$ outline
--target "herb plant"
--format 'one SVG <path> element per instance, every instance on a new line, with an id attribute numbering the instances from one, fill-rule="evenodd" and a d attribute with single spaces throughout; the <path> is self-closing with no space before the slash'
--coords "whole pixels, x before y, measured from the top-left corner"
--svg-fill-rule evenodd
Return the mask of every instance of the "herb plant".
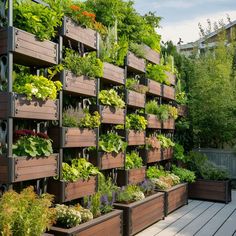
<path id="1" fill-rule="evenodd" d="M 162 83 L 168 85 L 170 85 L 170 83 L 167 78 L 167 76 L 164 70 L 164 66 L 157 64 L 156 65 L 148 64 L 147 68 L 146 66 L 147 78 L 148 78 L 157 82 Z"/>
<path id="2" fill-rule="evenodd" d="M 174 165 L 172 167 L 172 173 L 178 176 L 179 177 L 181 182 L 185 182 L 192 183 L 195 181 L 196 177 L 194 172 L 184 168 L 178 167 Z"/>
<path id="3" fill-rule="evenodd" d="M 143 45 L 132 42 L 130 42 L 129 49 L 132 53 L 134 53 L 137 57 L 142 58 L 144 58 L 145 54 L 144 47 Z"/>
<path id="4" fill-rule="evenodd" d="M 109 89 L 111 90 L 101 90 L 99 94 L 99 100 L 101 103 L 101 104 L 109 106 L 113 106 L 119 108 L 124 108 L 125 104 L 125 103 L 114 89 Z"/>
<path id="5" fill-rule="evenodd" d="M 173 154 L 174 159 L 178 161 L 183 161 L 181 162 L 185 163 L 185 159 L 186 159 L 184 154 L 184 150 L 183 146 L 177 143 L 175 143 L 174 150 L 174 156 Z"/>
<path id="6" fill-rule="evenodd" d="M 142 116 L 135 114 L 128 114 L 130 115 L 126 116 L 126 128 L 130 130 L 134 130 L 143 131 L 146 129 L 147 124 L 147 120 Z"/>
<path id="7" fill-rule="evenodd" d="M 174 147 L 175 145 L 174 141 L 173 143 L 171 139 L 165 137 L 165 136 L 161 134 L 157 136 L 159 141 L 160 141 L 162 149 L 163 148 L 165 148 Z"/>
<path id="8" fill-rule="evenodd" d="M 136 151 L 131 151 L 131 152 L 126 154 L 126 161 L 125 166 L 127 170 L 131 169 L 140 168 L 143 166 L 143 161 L 141 157 L 140 157 L 138 152 Z"/>
<path id="9" fill-rule="evenodd" d="M 126 88 L 130 90 L 135 91 L 142 94 L 146 94 L 146 93 L 148 90 L 147 86 L 140 84 L 138 79 L 132 78 L 127 78 L 126 81 Z"/>

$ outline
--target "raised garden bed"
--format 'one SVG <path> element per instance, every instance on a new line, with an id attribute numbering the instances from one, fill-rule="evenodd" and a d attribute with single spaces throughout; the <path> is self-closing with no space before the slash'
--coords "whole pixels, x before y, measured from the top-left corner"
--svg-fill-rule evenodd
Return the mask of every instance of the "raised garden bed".
<path id="1" fill-rule="evenodd" d="M 75 182 L 67 182 L 58 180 L 50 179 L 48 183 L 48 193 L 55 195 L 55 201 L 61 203 L 66 202 L 77 199 L 83 197 L 91 195 L 95 193 L 97 189 L 97 177 L 93 176 L 88 180 L 87 181 L 79 180 Z"/>
<path id="2" fill-rule="evenodd" d="M 97 85 L 97 80 L 95 79 L 91 79 L 85 76 L 77 76 L 72 73 L 68 71 L 63 71 L 62 76 L 63 86 L 63 90 L 70 93 L 81 95 L 96 97 Z"/>
<path id="3" fill-rule="evenodd" d="M 134 91 L 128 90 L 126 90 L 127 105 L 132 107 L 136 107 L 143 108 L 145 107 L 145 94 L 142 94 Z"/>
<path id="4" fill-rule="evenodd" d="M 167 99 L 171 100 L 175 100 L 175 89 L 176 88 L 165 85 L 163 85 L 163 94 L 162 96 Z"/>
<path id="5" fill-rule="evenodd" d="M 136 55 L 131 52 L 128 52 L 127 59 L 127 70 L 131 72 L 141 73 L 145 73 L 146 65 L 145 60 L 137 57 Z"/>
<path id="6" fill-rule="evenodd" d="M 162 160 L 168 160 L 173 158 L 173 148 L 165 148 L 167 149 L 162 149 Z"/>
<path id="7" fill-rule="evenodd" d="M 97 129 L 89 129 L 71 128 L 61 127 L 63 128 L 55 127 L 54 128 L 50 128 L 48 133 L 50 137 L 53 141 L 53 145 L 55 148 L 59 148 L 59 147 L 63 148 L 82 147 L 86 147 L 95 146 L 97 145 L 98 131 Z"/>
<path id="8" fill-rule="evenodd" d="M 121 84 L 124 85 L 125 83 L 125 71 L 124 69 L 109 63 L 105 62 L 103 64 L 103 80 L 117 84 Z"/>
<path id="9" fill-rule="evenodd" d="M 194 183 L 189 184 L 189 198 L 202 200 L 206 200 L 223 202 L 227 204 L 231 201 L 231 181 L 229 180 L 222 181 L 208 180 L 203 180 L 199 179 Z"/>
<path id="10" fill-rule="evenodd" d="M 161 191 L 165 193 L 165 216 L 166 216 L 177 209 L 184 205 L 188 204 L 188 187 L 187 183 L 181 183 L 183 184 L 179 184 L 167 190 L 163 191 Z"/>
<path id="11" fill-rule="evenodd" d="M 163 129 L 165 129 L 174 130 L 175 128 L 175 120 L 172 118 L 169 119 L 165 121 L 163 121 Z"/>
<path id="12" fill-rule="evenodd" d="M 162 156 L 161 149 L 159 149 L 155 148 L 155 149 L 146 150 L 142 150 L 141 152 L 141 156 L 144 158 L 145 164 L 158 162 L 162 160 Z"/>
<path id="13" fill-rule="evenodd" d="M 136 146 L 140 145 L 144 145 L 145 143 L 145 131 L 140 131 L 128 130 L 126 133 L 126 137 L 128 145 L 131 146 L 138 145 Z"/>
<path id="14" fill-rule="evenodd" d="M 93 236 L 91 235 L 98 236 L 110 235 L 115 236 L 122 236 L 123 234 L 123 228 L 122 230 L 123 222 L 123 216 L 122 211 L 118 210 L 114 210 L 111 212 L 94 219 L 90 221 L 69 229 L 66 229 L 54 226 L 51 227 L 50 232 L 51 233 L 55 234 L 57 236 Z"/>
<path id="15" fill-rule="evenodd" d="M 167 80 L 169 81 L 171 85 L 175 85 L 176 83 L 176 78 L 175 74 L 174 74 L 170 72 L 167 71 L 165 72 L 167 76 Z"/>
<path id="16" fill-rule="evenodd" d="M 140 183 L 144 181 L 146 176 L 146 167 L 142 167 L 140 168 L 127 170 L 121 169 L 120 168 L 117 172 L 117 182 L 118 186 L 124 186 L 130 184 L 135 184 Z"/>
<path id="17" fill-rule="evenodd" d="M 31 101 L 27 100 L 25 96 L 16 94 L 14 93 L 0 92 L 0 118 L 5 119 L 8 117 L 29 119 L 46 120 L 58 120 L 59 118 L 59 102 L 57 99 L 56 101 L 48 100 L 44 101 L 34 98 Z M 12 110 L 10 109 L 9 104 L 11 104 L 12 108 Z"/>
<path id="18" fill-rule="evenodd" d="M 178 108 L 178 116 L 182 116 L 183 117 L 187 116 L 187 111 L 188 109 L 186 105 L 178 105 L 177 110 Z"/>
<path id="19" fill-rule="evenodd" d="M 154 64 L 160 64 L 160 54 L 157 52 L 153 50 L 149 47 L 145 45 L 144 45 L 143 49 L 144 48 L 145 55 L 145 59 L 150 62 Z"/>
<path id="20" fill-rule="evenodd" d="M 82 27 L 77 24 L 78 23 L 73 22 L 70 18 L 66 17 L 64 17 L 62 31 L 61 33 L 64 38 L 70 40 L 70 42 L 76 46 L 77 46 L 79 41 L 81 43 L 86 47 L 90 49 L 95 50 L 97 49 L 97 40 L 98 36 L 97 32 L 91 29 Z"/>
<path id="21" fill-rule="evenodd" d="M 114 206 L 117 209 L 123 210 L 123 215 L 124 219 L 123 230 L 125 236 L 133 235 L 141 231 L 156 222 L 162 219 L 164 219 L 164 194 L 162 193 L 156 193 L 150 196 L 149 196 L 142 200 L 132 203 L 129 204 L 115 203 Z"/>
<path id="22" fill-rule="evenodd" d="M 8 27 L 10 28 L 0 29 L 0 55 L 7 54 L 7 52 L 14 52 L 14 62 L 24 65 L 31 66 L 35 66 L 35 65 L 44 67 L 45 66 L 49 66 L 58 64 L 58 44 L 52 42 L 47 40 L 43 41 L 38 40 L 35 35 L 32 34 L 14 27 Z"/>
<path id="23" fill-rule="evenodd" d="M 48 157 L 39 157 L 35 158 L 21 157 L 10 157 L 0 156 L 0 182 L 3 183 L 12 183 L 24 181 L 57 176 L 59 172 L 59 154 L 53 154 Z"/>
<path id="24" fill-rule="evenodd" d="M 147 123 L 147 128 L 156 129 L 161 129 L 162 127 L 162 122 L 158 119 L 156 115 L 151 114 L 147 114 L 146 117 L 147 121 L 148 125 Z"/>
<path id="25" fill-rule="evenodd" d="M 155 81 L 148 79 L 147 78 L 148 93 L 154 95 L 158 96 L 162 96 L 162 85 L 159 83 Z"/>
<path id="26" fill-rule="evenodd" d="M 125 122 L 125 109 L 123 109 L 107 106 L 100 106 L 100 108 L 101 122 L 107 124 L 124 124 Z"/>
<path id="27" fill-rule="evenodd" d="M 124 167 L 125 159 L 125 153 L 123 152 L 117 153 L 119 154 L 112 152 L 114 153 L 97 152 L 99 153 L 93 152 L 91 152 L 90 155 L 89 160 L 93 165 L 98 167 L 101 170 L 103 170 L 115 168 L 120 168 Z"/>

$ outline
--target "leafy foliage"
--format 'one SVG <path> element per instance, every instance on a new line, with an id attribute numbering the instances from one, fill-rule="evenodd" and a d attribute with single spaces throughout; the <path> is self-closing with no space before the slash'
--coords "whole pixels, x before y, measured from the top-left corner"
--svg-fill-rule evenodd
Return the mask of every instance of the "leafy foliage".
<path id="1" fill-rule="evenodd" d="M 163 148 L 167 148 L 176 146 L 175 145 L 175 143 L 170 139 L 161 134 L 157 136 L 159 141 L 160 141 L 162 149 Z"/>
<path id="2" fill-rule="evenodd" d="M 123 108 L 125 105 L 125 103 L 114 89 L 109 89 L 111 90 L 101 90 L 99 94 L 99 101 L 104 105 L 113 106 L 119 108 Z"/>
<path id="3" fill-rule="evenodd" d="M 179 177 L 181 182 L 185 182 L 192 183 L 195 181 L 196 177 L 194 172 L 184 168 L 178 167 L 174 165 L 172 167 L 172 173 L 178 176 Z"/>
<path id="4" fill-rule="evenodd" d="M 132 53 L 134 53 L 137 57 L 142 58 L 144 58 L 145 55 L 144 46 L 133 42 L 130 42 L 129 49 Z"/>
<path id="5" fill-rule="evenodd" d="M 142 116 L 135 114 L 128 114 L 130 115 L 126 116 L 126 128 L 132 130 L 144 131 L 146 128 L 147 124 L 147 120 Z"/>
<path id="6" fill-rule="evenodd" d="M 29 187 L 18 193 L 14 192 L 16 191 L 11 190 L 4 193 L 0 200 L 0 231 L 2 235 L 19 235 L 30 236 L 34 235 L 39 236 L 43 234 L 54 222 L 55 218 L 55 213 L 52 207 L 52 196 L 48 194 L 44 194 L 39 197 L 33 192 L 33 187 Z"/>
<path id="7" fill-rule="evenodd" d="M 127 78 L 126 81 L 126 87 L 127 89 L 135 91 L 142 94 L 146 94 L 147 90 L 148 92 L 148 87 L 139 83 L 139 80 L 134 78 Z"/>
<path id="8" fill-rule="evenodd" d="M 174 159 L 184 162 L 185 162 L 185 159 L 184 150 L 183 146 L 177 143 L 175 143 L 174 150 Z"/>
<path id="9" fill-rule="evenodd" d="M 141 190 L 145 195 L 146 196 L 148 196 L 154 193 L 155 191 L 155 184 L 151 181 L 149 179 L 145 179 L 139 186 Z"/>
<path id="10" fill-rule="evenodd" d="M 165 69 L 163 65 L 155 64 L 156 65 L 148 64 L 146 68 L 146 70 L 147 78 L 148 78 L 157 82 L 167 84 L 165 85 L 170 85 L 170 83 L 167 78 L 167 76 L 165 72 Z"/>
<path id="11" fill-rule="evenodd" d="M 131 152 L 126 154 L 126 160 L 125 167 L 127 170 L 130 169 L 141 168 L 143 165 L 143 161 L 141 157 L 140 157 L 138 152 L 136 151 L 131 151 Z"/>

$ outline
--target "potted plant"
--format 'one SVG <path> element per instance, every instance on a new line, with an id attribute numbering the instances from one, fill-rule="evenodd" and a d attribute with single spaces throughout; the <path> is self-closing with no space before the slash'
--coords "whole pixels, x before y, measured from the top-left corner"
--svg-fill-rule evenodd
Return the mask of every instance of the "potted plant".
<path id="1" fill-rule="evenodd" d="M 145 111 L 147 122 L 147 128 L 156 129 L 161 129 L 162 127 L 162 122 L 159 115 L 160 114 L 159 110 L 159 106 L 157 101 L 155 100 L 151 100 L 145 104 Z"/>
<path id="2" fill-rule="evenodd" d="M 84 197 L 85 196 L 91 195 L 95 193 L 97 188 L 97 175 L 100 173 L 97 168 L 93 166 L 90 162 L 83 158 L 73 159 L 70 165 L 66 163 L 62 163 L 62 176 L 61 180 L 57 179 L 50 179 L 48 185 L 48 192 L 54 195 L 56 202 L 65 202 Z"/>
<path id="3" fill-rule="evenodd" d="M 47 134 L 43 133 L 38 133 L 31 130 L 15 130 L 13 149 L 13 157 L 5 157 L 3 154 L 0 158 L 1 165 L 4 171 L 1 171 L 0 175 L 3 182 L 10 183 L 43 178 L 47 177 L 56 176 L 58 173 L 59 154 L 53 154 L 52 143 Z M 12 169 L 12 173 L 8 171 Z"/>
<path id="4" fill-rule="evenodd" d="M 126 62 L 126 64 L 128 72 L 145 73 L 146 63 L 144 59 L 137 56 L 136 55 L 136 54 L 130 51 L 128 51 Z M 134 48 L 134 44 L 132 50 L 133 51 L 135 52 Z M 139 55 L 140 57 L 140 52 Z"/>
<path id="5" fill-rule="evenodd" d="M 173 141 L 169 138 L 165 137 L 165 136 L 161 134 L 157 136 L 157 137 L 160 142 L 160 143 L 162 150 L 162 160 L 166 160 L 174 158 L 173 157 L 173 148 L 175 145 Z"/>
<path id="6" fill-rule="evenodd" d="M 124 235 L 133 235 L 137 233 L 156 222 L 164 218 L 164 193 L 156 193 L 154 190 L 154 186 L 151 182 L 146 180 L 139 186 L 133 185 L 129 185 L 117 192 L 117 202 L 113 205 L 117 209 L 123 210 L 124 223 L 123 228 Z"/>
<path id="7" fill-rule="evenodd" d="M 143 181 L 144 181 L 146 174 L 146 167 L 143 166 L 143 162 L 142 157 L 140 157 L 138 152 L 136 151 L 131 151 L 130 153 L 126 153 L 125 165 L 125 169 L 118 169 L 117 176 L 117 182 L 118 186 L 124 186 L 128 184 L 135 184 L 140 183 Z"/>

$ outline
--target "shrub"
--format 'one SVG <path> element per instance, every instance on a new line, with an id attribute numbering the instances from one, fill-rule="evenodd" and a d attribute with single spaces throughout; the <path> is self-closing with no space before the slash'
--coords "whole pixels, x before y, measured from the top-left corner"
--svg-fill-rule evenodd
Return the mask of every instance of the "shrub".
<path id="1" fill-rule="evenodd" d="M 131 152 L 126 154 L 126 164 L 125 166 L 127 170 L 129 169 L 133 169 L 142 167 L 143 165 L 143 161 L 141 157 L 140 157 L 138 152 L 136 151 L 131 151 Z"/>
<path id="2" fill-rule="evenodd" d="M 167 79 L 167 75 L 166 75 L 164 66 L 157 64 L 156 65 L 148 64 L 148 66 L 146 68 L 147 78 L 148 78 L 157 82 L 167 84 L 165 85 L 170 85 L 170 83 Z"/>
<path id="3" fill-rule="evenodd" d="M 172 168 L 172 173 L 178 176 L 179 177 L 181 182 L 185 182 L 192 183 L 195 181 L 196 177 L 194 172 L 183 168 L 178 167 L 173 165 Z"/>

